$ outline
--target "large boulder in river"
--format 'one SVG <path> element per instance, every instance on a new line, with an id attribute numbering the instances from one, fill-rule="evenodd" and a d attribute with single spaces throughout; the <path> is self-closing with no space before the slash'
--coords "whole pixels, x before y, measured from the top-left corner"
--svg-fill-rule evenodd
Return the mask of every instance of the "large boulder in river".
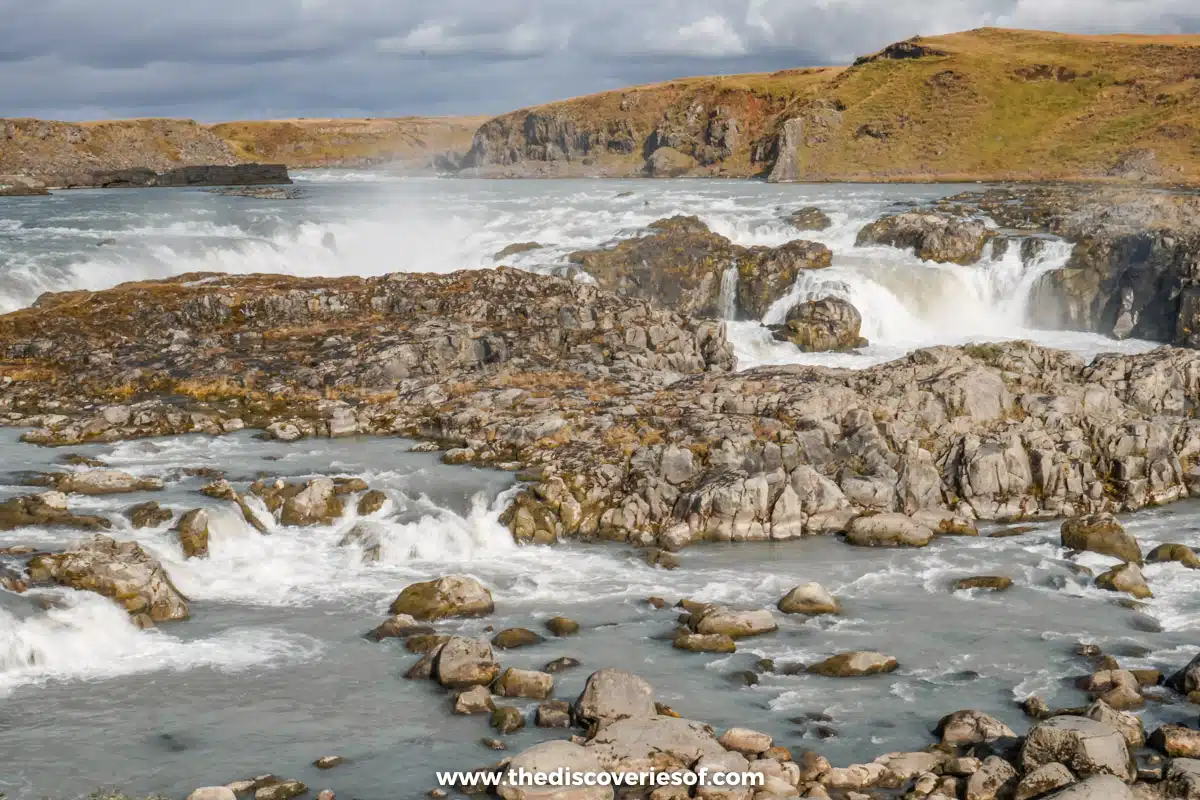
<path id="1" fill-rule="evenodd" d="M 642 171 L 648 176 L 660 178 L 679 177 L 686 174 L 697 166 L 695 159 L 669 146 L 657 148 L 646 160 Z"/>
<path id="2" fill-rule="evenodd" d="M 933 531 L 901 513 L 884 513 L 871 516 L 861 516 L 851 521 L 846 537 L 846 542 L 852 545 L 870 547 L 924 547 L 934 538 Z"/>
<path id="3" fill-rule="evenodd" d="M 799 303 L 788 311 L 784 323 L 771 328 L 775 340 L 791 342 L 805 352 L 844 351 L 866 346 L 867 342 L 860 334 L 862 319 L 857 309 L 847 301 L 835 297 Z"/>
<path id="4" fill-rule="evenodd" d="M 318 524 L 328 525 L 340 517 L 343 510 L 343 500 L 337 495 L 335 483 L 330 478 L 318 478 L 307 482 L 298 492 L 287 497 L 283 503 L 279 522 L 285 525 L 300 526 Z"/>
<path id="5" fill-rule="evenodd" d="M 533 746 L 514 757 L 508 764 L 508 773 L 496 791 L 503 800 L 610 800 L 614 796 L 612 786 L 573 787 L 516 785 L 508 780 L 508 775 L 523 772 L 528 775 L 550 775 L 564 769 L 576 774 L 596 774 L 604 770 L 597 753 L 572 742 L 559 740 L 546 742 Z"/>
<path id="6" fill-rule="evenodd" d="M 1060 533 L 1062 546 L 1069 549 L 1095 552 L 1140 565 L 1143 561 L 1141 550 L 1135 538 L 1124 530 L 1111 514 L 1102 513 L 1070 518 L 1063 522 Z"/>
<path id="7" fill-rule="evenodd" d="M 1084 717 L 1063 715 L 1054 717 L 1037 725 L 1030 730 L 1023 745 L 1020 758 L 1023 770 L 1027 772 L 1043 765 L 1056 762 L 1062 763 L 1080 777 L 1102 774 L 1112 775 L 1130 783 L 1136 775 L 1136 770 L 1125 739 L 1119 730 L 1109 725 Z"/>
<path id="8" fill-rule="evenodd" d="M 832 252 L 826 245 L 803 240 L 794 240 L 776 248 L 759 247 L 749 248 L 738 257 L 737 309 L 739 318 L 761 319 L 774 302 L 786 295 L 803 270 L 828 268 L 832 263 Z"/>
<path id="9" fill-rule="evenodd" d="M 704 635 L 726 635 L 734 639 L 758 635 L 776 630 L 777 624 L 769 610 L 761 609 L 750 611 L 740 611 L 719 607 L 711 607 L 690 615 L 690 626 L 696 633 Z"/>
<path id="10" fill-rule="evenodd" d="M 839 614 L 841 610 L 838 600 L 824 587 L 820 583 L 811 582 L 795 587 L 778 602 L 778 607 L 781 612 L 788 614 L 802 614 L 812 616 L 826 614 Z"/>
<path id="11" fill-rule="evenodd" d="M 487 642 L 463 637 L 452 637 L 437 650 L 432 665 L 432 677 L 445 687 L 451 689 L 463 689 L 479 685 L 486 685 L 495 680 L 500 671 L 500 666 L 495 660 L 492 649 Z"/>
<path id="12" fill-rule="evenodd" d="M 1200 569 L 1200 559 L 1192 549 L 1185 545 L 1169 543 L 1156 546 L 1146 557 L 1146 563 L 1160 563 L 1177 562 L 1190 569 Z"/>
<path id="13" fill-rule="evenodd" d="M 911 250 L 923 260 L 968 265 L 978 262 L 982 256 L 985 244 L 995 235 L 982 221 L 962 218 L 947 213 L 911 211 L 881 218 L 867 225 L 858 233 L 856 246 L 887 245 Z"/>
<path id="14" fill-rule="evenodd" d="M 32 580 L 36 582 L 52 581 L 74 589 L 92 591 L 118 601 L 140 624 L 186 619 L 189 615 L 188 602 L 172 583 L 160 562 L 149 555 L 135 542 L 118 542 L 106 536 L 98 535 L 63 553 L 38 555 L 30 560 L 29 569 Z"/>
<path id="15" fill-rule="evenodd" d="M 101 517 L 86 515 L 76 515 L 67 510 L 67 496 L 58 490 L 38 494 L 13 498 L 0 503 L 0 530 L 11 530 L 32 525 L 45 526 L 58 525 L 94 531 L 105 530 L 111 527 L 111 522 Z"/>
<path id="16" fill-rule="evenodd" d="M 204 557 L 208 555 L 209 536 L 209 513 L 203 509 L 193 509 L 182 516 L 175 529 L 186 558 L 193 558 Z"/>
<path id="17" fill-rule="evenodd" d="M 584 690 L 577 699 L 573 709 L 576 719 L 584 722 L 617 720 L 627 718 L 650 717 L 657 713 L 651 685 L 641 678 L 628 672 L 610 668 L 606 668 L 593 673 L 587 680 Z"/>
<path id="18" fill-rule="evenodd" d="M 1095 581 L 1097 587 L 1110 591 L 1127 593 L 1138 599 L 1145 599 L 1153 596 L 1140 567 L 1135 563 L 1126 562 L 1098 576 Z"/>
<path id="19" fill-rule="evenodd" d="M 404 589 L 390 607 L 390 614 L 408 614 L 417 620 L 430 621 L 453 617 L 466 617 L 486 615 L 494 611 L 494 604 L 489 590 L 473 578 L 462 576 L 446 576 L 434 580 L 412 584 Z"/>

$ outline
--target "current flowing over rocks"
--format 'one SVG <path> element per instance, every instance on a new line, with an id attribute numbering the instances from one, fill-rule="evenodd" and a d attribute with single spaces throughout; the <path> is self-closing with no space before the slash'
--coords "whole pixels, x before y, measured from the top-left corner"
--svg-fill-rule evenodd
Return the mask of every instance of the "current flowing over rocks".
<path id="1" fill-rule="evenodd" d="M 921 348 L 903 358 L 861 370 L 796 364 L 737 371 L 728 324 L 643 287 L 610 291 L 585 281 L 504 269 L 441 275 L 402 273 L 364 279 L 204 275 L 43 297 L 35 307 L 0 318 L 5 420 L 33 443 L 89 448 L 160 447 L 177 433 L 239 443 L 256 434 L 275 459 L 336 444 L 369 447 L 370 437 L 415 437 L 448 465 L 501 467 L 522 484 L 478 516 L 504 522 L 494 546 L 520 558 L 554 543 L 565 565 L 614 551 L 573 546 L 597 541 L 646 547 L 662 587 L 713 559 L 742 557 L 743 550 L 701 546 L 731 542 L 828 543 L 843 561 L 885 559 L 900 567 L 966 558 L 991 545 L 996 523 L 1042 525 L 1060 551 L 1045 555 L 1091 603 L 1110 604 L 1115 619 L 1142 617 L 1134 600 L 1155 600 L 1196 559 L 1188 546 L 1150 543 L 1124 513 L 1186 500 L 1200 485 L 1194 466 L 1200 435 L 1192 417 L 1200 376 L 1193 349 L 1171 348 L 1093 361 L 1024 341 Z M 324 464 L 312 472 L 225 464 L 180 502 L 180 475 L 146 476 L 125 451 L 113 467 L 81 460 L 22 480 L 54 489 L 5 502 L 4 526 L 37 545 L 5 557 L 0 587 L 14 562 L 39 598 L 56 584 L 101 597 L 139 626 L 196 618 L 144 636 L 181 637 L 225 614 L 199 577 L 272 590 L 270 572 L 224 578 L 273 547 L 325 540 L 348 556 L 337 567 L 360 582 L 387 576 L 370 621 L 360 614 L 352 643 L 406 659 L 388 673 L 426 679 L 416 691 L 441 694 L 446 717 L 455 711 L 522 759 L 538 734 L 574 723 L 584 742 L 533 752 L 538 764 L 569 762 L 627 765 L 662 756 L 677 770 L 728 764 L 771 775 L 771 797 L 882 790 L 983 800 L 1064 792 L 1141 792 L 1154 783 L 1127 757 L 1147 740 L 1171 761 L 1157 765 L 1162 787 L 1188 787 L 1192 720 L 1141 729 L 1134 714 L 1178 711 L 1197 682 L 1185 654 L 1173 655 L 1166 689 L 1139 664 L 1089 663 L 1079 709 L 1051 709 L 1025 726 L 981 712 L 957 712 L 936 736 L 949 751 L 892 753 L 836 768 L 799 748 L 839 738 L 838 725 L 817 708 L 793 711 L 796 741 L 760 732 L 757 711 L 721 728 L 671 715 L 698 700 L 683 694 L 661 696 L 616 653 L 604 613 L 558 603 L 545 565 L 509 563 L 486 579 L 494 553 L 429 565 L 428 548 L 445 521 L 369 474 Z M 831 684 L 829 692 L 905 691 L 918 679 L 911 649 L 847 642 L 865 609 L 859 586 L 828 575 L 803 557 L 789 576 L 758 588 L 702 587 L 684 613 L 637 607 L 655 627 L 647 645 L 742 686 L 731 693 Z M 955 614 L 961 603 L 1026 603 L 1029 594 L 1056 588 L 1018 564 L 994 576 L 973 564 L 956 597 L 946 577 L 928 578 L 924 591 Z M 759 252 L 754 272 L 736 272 L 745 316 L 761 317 L 793 284 Z M 60 526 L 109 533 L 45 551 L 40 528 Z M 279 779 L 255 790 L 283 797 L 298 787 Z M 318 591 L 341 576 L 312 572 L 303 579 Z M 920 709 L 932 726 L 958 704 Z M 977 664 L 957 663 L 964 686 L 978 679 Z M 806 654 L 776 657 L 802 639 Z M 282 592 L 271 600 L 288 609 L 296 596 Z M 641 556 L 627 570 L 641 581 Z"/>

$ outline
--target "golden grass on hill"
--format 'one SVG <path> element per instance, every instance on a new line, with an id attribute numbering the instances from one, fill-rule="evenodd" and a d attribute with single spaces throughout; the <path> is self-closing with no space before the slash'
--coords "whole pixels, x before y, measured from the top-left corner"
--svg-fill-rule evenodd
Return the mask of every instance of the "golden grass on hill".
<path id="1" fill-rule="evenodd" d="M 933 54 L 909 59 L 880 57 L 853 66 L 787 70 L 773 73 L 673 80 L 546 104 L 501 117 L 516 123 L 532 112 L 569 117 L 583 130 L 602 130 L 617 119 L 631 124 L 641 142 L 666 120 L 683 120 L 694 108 L 704 114 L 721 107 L 739 120 L 740 142 L 731 156 L 697 173 L 754 175 L 764 172 L 770 162 L 752 159 L 756 146 L 773 137 L 787 118 L 807 119 L 801 158 L 801 180 L 1077 180 L 1130 179 L 1160 182 L 1200 182 L 1200 36 L 1088 36 L 986 28 L 968 32 L 910 40 Z M 636 162 L 642 154 L 597 154 L 598 163 Z"/>

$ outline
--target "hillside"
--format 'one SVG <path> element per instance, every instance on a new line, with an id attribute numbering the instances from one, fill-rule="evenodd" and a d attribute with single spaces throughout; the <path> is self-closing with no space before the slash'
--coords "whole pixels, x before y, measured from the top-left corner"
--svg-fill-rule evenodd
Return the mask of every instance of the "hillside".
<path id="1" fill-rule="evenodd" d="M 225 123 L 207 126 L 191 120 L 149 119 L 74 123 L 26 119 L 0 119 L 0 175 L 31 176 L 52 185 L 87 185 L 86 176 L 95 171 L 146 168 L 161 172 L 180 166 L 233 164 L 251 162 L 284 163 L 290 167 L 347 166 L 398 162 L 424 166 L 441 152 L 466 150 L 481 118 L 421 118 L 411 117 L 394 119 L 300 120 Z"/>
<path id="2" fill-rule="evenodd" d="M 488 121 L 480 130 L 462 164 L 470 173 L 490 175 L 628 174 L 745 176 L 764 175 L 776 180 L 1133 180 L 1166 183 L 1200 183 L 1200 135 L 1194 121 L 1200 111 L 1200 36 L 1082 36 L 1030 31 L 981 29 L 946 36 L 920 37 L 892 45 L 847 67 L 790 70 L 767 74 L 685 79 L 609 92 L 516 111 Z"/>

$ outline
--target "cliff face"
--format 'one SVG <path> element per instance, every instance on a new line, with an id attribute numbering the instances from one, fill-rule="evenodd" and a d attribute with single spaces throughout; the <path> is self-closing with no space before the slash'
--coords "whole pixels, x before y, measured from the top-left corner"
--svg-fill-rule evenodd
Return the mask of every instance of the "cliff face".
<path id="1" fill-rule="evenodd" d="M 33 177 L 51 186 L 96 186 L 95 174 L 143 169 L 163 173 L 182 167 L 221 166 L 260 162 L 279 163 L 290 167 L 341 166 L 402 162 L 427 166 L 438 153 L 466 149 L 480 118 L 446 119 L 407 118 L 390 120 L 307 120 L 231 123 L 208 126 L 189 120 L 157 119 L 72 123 L 27 119 L 0 119 L 0 175 Z"/>
<path id="2" fill-rule="evenodd" d="M 492 119 L 479 129 L 462 164 L 469 172 L 488 175 L 659 174 L 659 164 L 670 164 L 671 174 L 767 177 L 772 180 L 1098 180 L 1190 183 L 1200 181 L 1200 140 L 1194 120 L 1200 108 L 1200 37 L 1077 36 L 1027 31 L 984 29 L 897 43 L 850 66 L 728 77 L 687 79 L 605 93 L 517 111 Z M 649 158 L 666 147 L 666 157 Z"/>

